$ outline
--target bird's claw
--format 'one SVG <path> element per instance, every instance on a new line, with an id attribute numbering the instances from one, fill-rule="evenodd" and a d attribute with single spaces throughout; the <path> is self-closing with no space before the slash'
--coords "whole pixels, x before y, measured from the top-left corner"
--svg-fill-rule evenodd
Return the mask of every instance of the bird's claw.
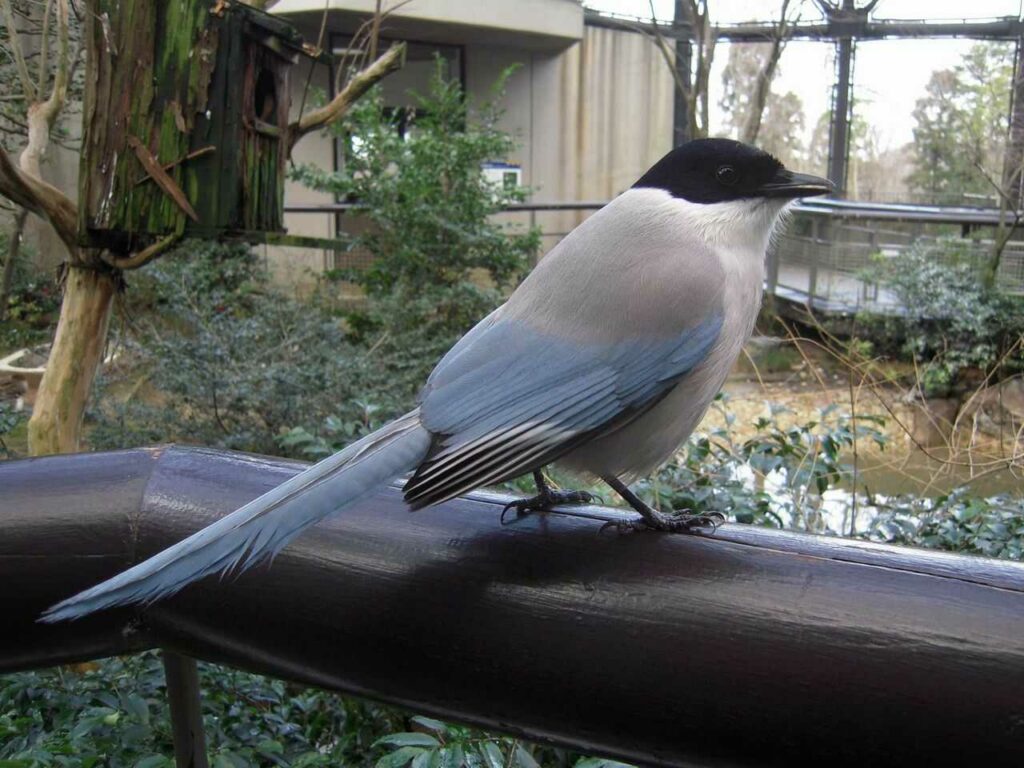
<path id="1" fill-rule="evenodd" d="M 714 511 L 706 513 L 696 514 L 680 513 L 669 515 L 660 514 L 651 520 L 645 519 L 622 521 L 610 521 L 606 523 L 599 529 L 600 534 L 612 529 L 620 534 L 627 534 L 640 531 L 648 531 L 652 530 L 675 533 L 695 534 L 702 532 L 702 529 L 710 528 L 710 533 L 714 533 L 719 525 L 726 521 L 725 515 L 720 512 Z"/>
<path id="2" fill-rule="evenodd" d="M 515 500 L 504 505 L 499 519 L 501 524 L 505 524 L 507 515 L 510 510 L 515 510 L 515 519 L 523 517 L 533 512 L 548 512 L 557 506 L 571 504 L 588 504 L 601 497 L 586 491 L 574 491 L 550 490 L 549 492 L 524 499 Z"/>

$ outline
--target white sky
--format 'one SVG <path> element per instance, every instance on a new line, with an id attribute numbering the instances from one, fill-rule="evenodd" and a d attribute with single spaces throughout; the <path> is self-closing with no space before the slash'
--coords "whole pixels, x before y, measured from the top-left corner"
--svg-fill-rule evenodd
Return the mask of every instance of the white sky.
<path id="1" fill-rule="evenodd" d="M 934 70 L 952 67 L 975 41 L 958 39 L 861 42 L 857 45 L 855 63 L 855 109 L 877 132 L 882 149 L 898 146 L 912 140 L 912 112 Z M 781 73 L 772 87 L 779 92 L 793 91 L 802 98 L 806 118 L 807 140 L 820 114 L 828 109 L 833 78 L 832 44 L 794 41 L 788 44 L 780 64 Z M 872 18 L 929 19 L 986 19 L 1021 14 L 1024 0 L 880 0 Z M 708 0 L 714 22 L 734 22 L 769 18 L 780 8 L 779 0 Z M 650 17 L 648 0 L 585 0 L 585 5 L 603 11 L 633 16 Z M 720 92 L 721 72 L 728 58 L 728 47 L 722 44 L 716 54 L 711 81 L 712 129 L 722 121 L 716 103 Z M 655 13 L 662 19 L 670 19 L 675 0 L 654 0 Z M 820 19 L 821 14 L 811 0 L 803 0 L 803 19 Z M 866 0 L 857 0 L 859 6 Z"/>

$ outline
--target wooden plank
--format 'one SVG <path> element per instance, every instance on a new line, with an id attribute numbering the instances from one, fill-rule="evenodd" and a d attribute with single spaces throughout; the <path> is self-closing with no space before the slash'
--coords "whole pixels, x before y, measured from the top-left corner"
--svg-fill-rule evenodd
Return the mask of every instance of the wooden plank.
<path id="1" fill-rule="evenodd" d="M 177 166 L 188 161 L 211 153 L 217 150 L 212 144 L 189 153 L 183 157 L 171 162 L 167 163 L 162 166 L 166 172 Z M 135 182 L 136 187 L 154 178 L 147 173 L 147 174 Z"/>
<path id="2" fill-rule="evenodd" d="M 136 136 L 128 135 L 127 142 L 133 150 L 147 172 L 154 181 L 178 206 L 184 212 L 194 221 L 199 222 L 199 219 L 184 193 L 177 184 L 168 174 L 157 160 Z"/>

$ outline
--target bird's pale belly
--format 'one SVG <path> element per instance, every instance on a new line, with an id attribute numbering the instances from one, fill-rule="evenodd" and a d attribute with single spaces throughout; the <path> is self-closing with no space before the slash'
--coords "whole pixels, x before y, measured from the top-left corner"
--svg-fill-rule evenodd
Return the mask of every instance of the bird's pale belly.
<path id="1" fill-rule="evenodd" d="M 682 379 L 665 397 L 638 418 L 602 438 L 586 444 L 560 460 L 559 464 L 574 472 L 590 476 L 614 475 L 628 483 L 647 474 L 668 460 L 688 437 L 703 417 L 708 407 L 721 387 L 736 358 L 732 355 L 730 360 L 710 361 Z"/>
<path id="2" fill-rule="evenodd" d="M 556 463 L 580 475 L 598 477 L 610 474 L 629 482 L 648 474 L 673 456 L 699 423 L 728 376 L 752 331 L 761 302 L 761 270 L 750 270 L 751 274 L 742 275 L 729 286 L 737 300 L 725 305 L 736 309 L 727 313 L 720 337 L 723 341 L 715 347 L 704 362 L 680 380 L 665 397 L 639 417 L 618 429 L 575 450 Z"/>

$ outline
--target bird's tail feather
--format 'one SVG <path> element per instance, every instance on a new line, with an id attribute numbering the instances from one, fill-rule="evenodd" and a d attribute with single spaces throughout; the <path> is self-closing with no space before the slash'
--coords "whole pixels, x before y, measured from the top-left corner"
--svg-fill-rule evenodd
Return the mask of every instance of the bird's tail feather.
<path id="1" fill-rule="evenodd" d="M 124 572 L 49 608 L 39 620 L 46 622 L 75 619 L 100 609 L 132 603 L 147 603 L 174 594 L 188 584 L 212 573 L 244 570 L 275 554 L 298 533 L 416 466 L 428 452 L 432 436 L 420 423 L 418 411 L 413 411 L 343 450 L 325 459 L 213 524 Z"/>

